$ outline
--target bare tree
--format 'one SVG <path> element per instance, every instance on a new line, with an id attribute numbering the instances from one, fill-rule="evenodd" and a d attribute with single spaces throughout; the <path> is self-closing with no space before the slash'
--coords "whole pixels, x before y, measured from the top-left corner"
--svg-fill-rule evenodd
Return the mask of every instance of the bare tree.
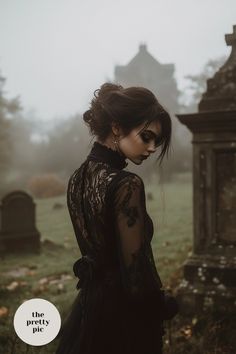
<path id="1" fill-rule="evenodd" d="M 207 79 L 212 78 L 218 69 L 223 65 L 227 58 L 223 56 L 218 58 L 209 60 L 204 66 L 202 70 L 199 74 L 193 75 L 188 75 L 185 77 L 189 83 L 186 88 L 185 93 L 182 93 L 181 101 L 186 102 L 182 107 L 183 113 L 189 112 L 193 112 L 197 111 L 198 104 L 203 94 L 206 90 Z M 187 101 L 187 97 L 189 98 Z"/>
<path id="2" fill-rule="evenodd" d="M 5 79 L 0 74 L 0 190 L 1 194 L 4 190 L 4 187 L 6 183 L 6 179 L 11 163 L 13 148 L 10 132 L 11 128 L 11 119 L 16 113 L 20 111 L 20 104 L 18 98 L 10 99 L 10 100 L 5 97 L 3 87 L 4 89 Z"/>

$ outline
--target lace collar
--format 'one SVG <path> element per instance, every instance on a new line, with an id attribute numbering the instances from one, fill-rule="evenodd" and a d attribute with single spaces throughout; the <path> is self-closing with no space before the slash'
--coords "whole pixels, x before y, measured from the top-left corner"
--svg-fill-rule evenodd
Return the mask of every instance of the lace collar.
<path id="1" fill-rule="evenodd" d="M 120 170 L 126 167 L 129 164 L 125 161 L 125 157 L 120 155 L 119 152 L 116 151 L 96 141 L 95 141 L 93 146 L 87 158 L 90 160 L 98 161 L 107 163 L 108 164 L 112 167 Z"/>

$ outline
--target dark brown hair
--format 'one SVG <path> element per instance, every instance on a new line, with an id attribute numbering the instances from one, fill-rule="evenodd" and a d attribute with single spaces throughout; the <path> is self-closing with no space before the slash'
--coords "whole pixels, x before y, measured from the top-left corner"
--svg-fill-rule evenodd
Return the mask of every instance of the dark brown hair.
<path id="1" fill-rule="evenodd" d="M 93 98 L 90 105 L 90 109 L 83 114 L 83 118 L 85 122 L 89 127 L 91 134 L 99 138 L 99 140 L 103 143 L 111 131 L 111 126 L 113 122 L 118 124 L 125 135 L 129 135 L 130 131 L 145 122 L 147 122 L 141 132 L 153 121 L 157 121 L 161 123 L 162 131 L 158 144 L 162 148 L 158 157 L 160 164 L 163 158 L 169 151 L 171 136 L 171 117 L 158 101 L 154 94 L 148 89 L 141 87 L 133 87 L 123 88 L 122 86 L 109 83 L 105 83 L 99 89 L 95 90 Z"/>

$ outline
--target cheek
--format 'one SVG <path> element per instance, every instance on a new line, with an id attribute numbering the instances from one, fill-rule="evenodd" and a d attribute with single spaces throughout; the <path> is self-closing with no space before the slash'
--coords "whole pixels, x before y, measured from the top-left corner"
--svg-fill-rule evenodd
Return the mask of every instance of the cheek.
<path id="1" fill-rule="evenodd" d="M 123 146 L 126 151 L 128 154 L 132 154 L 134 151 L 134 146 L 135 146 L 134 142 L 130 139 L 126 141 L 125 141 Z"/>
<path id="2" fill-rule="evenodd" d="M 141 138 L 139 137 L 141 136 L 133 136 L 131 140 L 130 141 L 130 146 L 133 150 L 133 152 L 136 152 L 140 150 L 141 149 L 143 149 L 143 142 Z"/>
<path id="3" fill-rule="evenodd" d="M 146 147 L 146 145 L 142 139 L 140 135 L 139 134 L 136 138 L 135 136 L 135 140 L 137 147 L 140 147 L 138 148 L 142 149 Z"/>
<path id="4" fill-rule="evenodd" d="M 125 152 L 126 153 L 130 155 L 135 155 L 143 152 L 143 149 L 145 149 L 145 145 L 140 135 L 132 134 L 131 135 L 125 138 L 122 142 L 121 149 L 122 147 Z"/>

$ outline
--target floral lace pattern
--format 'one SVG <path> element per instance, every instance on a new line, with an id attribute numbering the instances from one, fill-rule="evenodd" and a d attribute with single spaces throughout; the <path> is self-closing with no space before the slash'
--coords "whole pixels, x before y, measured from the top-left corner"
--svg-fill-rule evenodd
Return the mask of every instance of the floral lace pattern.
<path id="1" fill-rule="evenodd" d="M 134 174 L 128 174 L 119 180 L 115 188 L 113 205 L 114 209 L 114 223 L 116 231 L 117 245 L 119 254 L 120 266 L 122 270 L 122 276 L 124 287 L 128 294 L 142 300 L 142 298 L 159 294 L 162 284 L 156 269 L 151 247 L 150 242 L 153 235 L 153 225 L 151 220 L 146 211 L 144 186 L 140 177 Z"/>
<path id="2" fill-rule="evenodd" d="M 79 169 L 74 172 L 69 181 L 67 195 L 67 201 L 68 207 L 75 233 L 82 254 L 95 253 L 92 251 L 102 252 L 102 246 L 104 243 L 104 229 L 106 221 L 105 202 L 105 197 L 108 186 L 112 179 L 117 173 L 110 169 L 109 166 L 102 162 L 98 163 L 88 160 L 86 160 Z"/>
<path id="3" fill-rule="evenodd" d="M 91 154 L 78 170 L 76 170 L 70 179 L 68 187 L 68 206 L 77 239 L 82 255 L 91 255 L 100 259 L 109 267 L 109 260 L 113 259 L 110 267 L 114 267 L 114 261 L 117 269 L 119 269 L 125 292 L 141 297 L 149 293 L 158 292 L 162 286 L 160 278 L 156 270 L 150 243 L 153 235 L 153 224 L 146 210 L 144 186 L 140 177 L 133 173 L 122 170 L 125 163 L 119 155 L 114 162 L 114 151 L 101 146 L 97 143 Z M 110 243 L 108 248 L 106 243 Z"/>
<path id="4" fill-rule="evenodd" d="M 156 269 L 151 247 L 151 240 L 153 236 L 153 223 L 146 210 L 144 185 L 140 177 L 133 173 L 123 170 L 126 166 L 125 158 L 118 153 L 96 142 L 84 163 L 74 172 L 69 181 L 67 199 L 68 207 L 75 234 L 82 256 L 74 265 L 73 269 L 74 273 L 79 279 L 77 286 L 79 290 L 70 315 L 65 324 L 57 354 L 75 354 L 80 353 L 87 354 L 104 353 L 119 354 L 142 353 L 157 354 L 162 354 L 163 319 L 164 297 L 161 289 L 162 284 Z"/>

